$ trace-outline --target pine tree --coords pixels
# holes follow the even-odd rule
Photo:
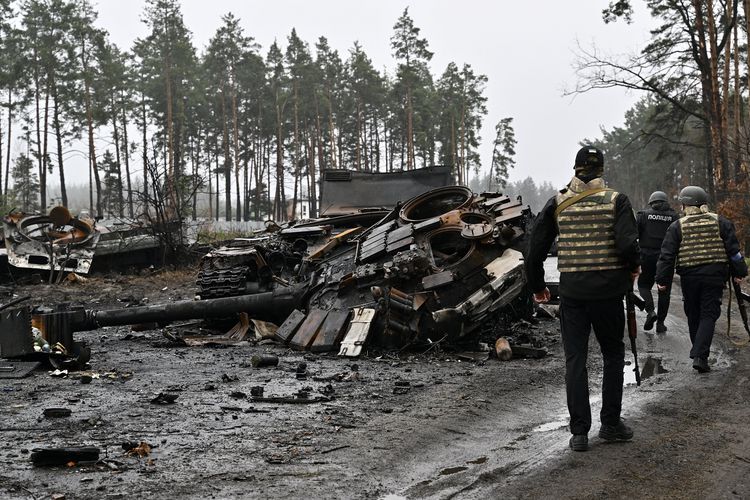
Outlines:
[[[34,161],[24,154],[22,154],[15,160],[12,172],[13,184],[13,202],[19,209],[26,213],[38,213],[40,208],[38,199],[39,187],[39,182],[36,171],[34,173]]]
[[[497,185],[504,189],[507,185],[510,170],[515,166],[515,147],[517,143],[514,130],[512,124],[512,118],[508,117],[500,120],[495,126],[496,136],[493,144],[492,169],[493,181]]]
[[[407,170],[415,168],[415,135],[421,134],[422,138],[426,139],[428,135],[427,128],[430,124],[428,117],[429,108],[428,103],[430,95],[423,90],[431,85],[431,76],[429,71],[428,64],[434,54],[428,50],[428,41],[424,38],[420,38],[420,28],[416,27],[412,19],[409,15],[407,7],[394,26],[394,33],[391,39],[391,45],[394,57],[400,62],[397,69],[396,84],[397,94],[403,107],[405,126],[406,166]],[[415,108],[420,114],[420,130],[415,132]]]

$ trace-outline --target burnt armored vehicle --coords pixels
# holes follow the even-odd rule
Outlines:
[[[300,304],[280,327],[276,337],[300,349],[325,350],[337,349],[344,336],[342,354],[357,354],[368,336],[381,345],[399,347],[414,342],[465,338],[481,326],[482,322],[518,297],[525,286],[521,246],[531,211],[520,202],[498,193],[473,194],[467,187],[445,186],[423,192],[389,210],[367,201],[343,205],[347,198],[336,199],[342,191],[331,189],[336,195],[326,198],[325,183],[321,205],[330,216],[280,227],[273,224],[265,231],[252,238],[239,239],[205,256],[197,282],[201,299],[271,292],[296,286],[305,287]],[[369,189],[382,197],[382,190]]]
[[[388,210],[378,207],[280,226],[271,223],[265,231],[250,238],[242,238],[204,258],[198,280],[200,300],[107,311],[64,310],[44,313],[37,320],[43,332],[72,341],[69,333],[105,326],[157,321],[230,317],[240,313],[279,325],[274,337],[296,348],[318,351],[338,350],[340,355],[357,356],[367,340],[388,347],[403,347],[412,343],[443,340],[456,341],[469,337],[502,309],[522,297],[525,284],[521,247],[531,211],[519,200],[497,193],[475,194],[464,186],[444,186],[424,192]]]

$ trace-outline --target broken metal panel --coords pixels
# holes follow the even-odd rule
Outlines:
[[[309,349],[319,332],[328,314],[328,311],[317,309],[311,309],[289,343],[293,348],[303,350]]]
[[[30,310],[26,307],[21,307],[16,309],[7,310],[0,313],[0,357],[5,358],[12,358],[34,353]]]
[[[339,350],[338,356],[356,357],[360,355],[367,338],[370,331],[370,327],[375,318],[376,310],[371,308],[357,308],[353,313],[353,318],[349,325],[348,330]]]
[[[330,311],[322,325],[319,332],[310,348],[311,352],[318,352],[333,351],[337,349],[344,334],[350,314],[349,310],[343,311]]]
[[[450,284],[454,281],[454,276],[452,271],[447,270],[440,273],[433,274],[425,277],[422,280],[422,285],[425,290],[429,290],[441,287],[442,286]]]
[[[324,170],[321,174],[320,203],[320,216],[323,217],[354,212],[370,208],[393,208],[399,201],[403,202],[432,189],[453,184],[453,176],[450,167],[435,166],[407,171],[380,173],[339,170]]]

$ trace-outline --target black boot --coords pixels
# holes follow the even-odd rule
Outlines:
[[[615,425],[608,425],[602,424],[599,433],[600,438],[610,442],[623,441],[628,441],[632,439],[634,434],[631,428],[625,424],[622,419]]]
[[[706,373],[711,370],[708,364],[707,359],[700,357],[696,357],[693,361],[693,368],[700,373]]]
[[[657,314],[652,310],[647,312],[647,318],[644,324],[644,330],[648,331],[652,330],[653,327],[657,320]]]
[[[658,321],[656,325],[656,332],[660,334],[666,333],[667,332],[667,328],[663,322],[662,321]]]
[[[570,439],[569,444],[570,448],[574,451],[584,452],[588,450],[588,438],[586,434],[574,434]]]

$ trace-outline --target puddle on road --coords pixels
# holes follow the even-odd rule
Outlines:
[[[466,463],[469,464],[475,464],[473,465],[483,464],[487,462],[488,458],[486,457],[481,457],[476,459],[467,461]]]
[[[452,467],[446,468],[440,471],[439,475],[449,475],[464,471],[468,469],[468,467],[464,466],[455,466],[457,467]]]
[[[670,372],[663,365],[661,358],[647,357],[643,365],[641,372],[641,378],[645,379],[652,376]]]
[[[641,377],[642,380],[653,376],[670,372],[663,366],[663,362],[661,358],[650,356],[646,356],[645,359],[640,359]],[[624,369],[624,385],[631,385],[636,384],[636,378],[632,361],[627,360]]]

